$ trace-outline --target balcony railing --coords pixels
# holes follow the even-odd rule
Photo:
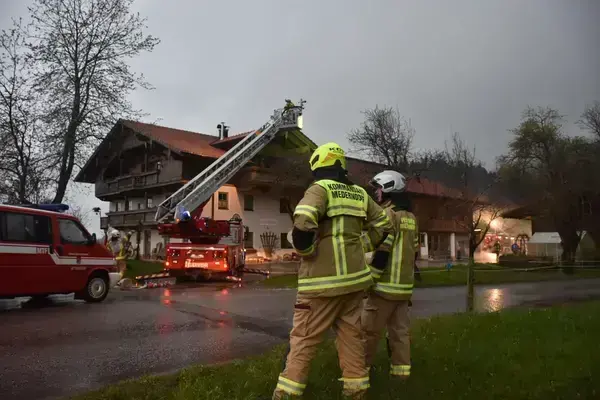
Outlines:
[[[241,170],[234,180],[236,185],[240,191],[250,190],[254,188],[267,187],[274,185],[276,185],[280,188],[305,188],[308,186],[308,182],[301,182],[300,180],[294,179],[291,173],[289,177],[284,173],[279,173],[266,168],[254,167],[248,167]]]
[[[170,183],[179,183],[182,179],[182,161],[172,160],[164,163],[160,171],[156,170],[132,175],[122,176],[111,180],[96,182],[95,191],[97,197],[107,196],[113,194],[118,194],[137,189],[141,189],[158,186]]]

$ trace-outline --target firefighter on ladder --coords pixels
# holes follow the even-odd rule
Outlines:
[[[413,290],[415,257],[418,247],[418,229],[415,216],[406,209],[405,176],[395,171],[384,171],[373,178],[372,183],[377,189],[376,199],[388,213],[394,227],[394,233],[387,236],[384,242],[376,250],[370,263],[375,283],[366,301],[361,319],[365,340],[366,366],[371,369],[382,331],[387,327],[387,344],[390,361],[390,372],[392,376],[407,378],[411,371],[409,328],[409,306]]]
[[[287,399],[302,395],[306,386],[310,362],[329,327],[334,329],[342,373],[343,395],[351,399],[364,399],[369,385],[369,375],[366,366],[360,319],[365,291],[373,284],[370,270],[367,266],[361,240],[363,225],[374,231],[380,243],[393,228],[384,210],[371,199],[363,188],[352,183],[347,178],[345,153],[336,143],[328,143],[318,148],[310,158],[310,167],[316,180],[307,190],[295,210],[292,237],[294,247],[302,258],[298,276],[298,294],[294,308],[293,327],[290,334],[290,346],[283,371],[279,377],[272,399]]]

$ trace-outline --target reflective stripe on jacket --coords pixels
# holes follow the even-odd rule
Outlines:
[[[414,285],[414,270],[415,254],[418,249],[418,226],[414,214],[403,210],[394,211],[392,207],[386,208],[394,228],[394,233],[388,236],[378,250],[390,251],[387,267],[382,271],[372,268],[373,274],[376,282],[374,290],[383,297],[392,300],[407,300],[411,298]]]
[[[372,230],[377,230],[383,238],[383,232],[391,232],[392,225],[386,212],[369,197],[365,190],[356,185],[348,185],[332,180],[321,180],[310,186],[294,211],[294,228],[304,231],[312,231],[316,233],[316,240],[314,245],[306,251],[297,251],[303,256],[298,275],[298,292],[308,297],[337,296],[366,289],[374,284],[366,262],[361,237],[364,226]]]

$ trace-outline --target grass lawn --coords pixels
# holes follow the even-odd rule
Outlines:
[[[566,274],[559,269],[549,269],[537,271],[512,271],[494,264],[476,264],[475,284],[486,284],[539,281],[573,279],[590,278],[600,278],[600,268],[576,269],[572,275]],[[465,285],[467,278],[467,267],[464,265],[456,265],[449,271],[440,267],[422,268],[422,281],[415,281],[415,287],[425,287],[448,286]],[[269,278],[260,283],[267,287],[286,287],[293,288],[297,287],[297,275],[283,275]]]
[[[370,399],[475,399],[527,399],[531,400],[576,399],[600,399],[600,354],[598,342],[600,338],[600,301],[551,308],[530,310],[516,309],[490,314],[460,314],[416,321],[412,329],[413,345],[412,350],[413,374],[407,382],[391,381],[388,374],[387,357],[382,347],[379,352],[370,395]],[[219,366],[190,367],[175,375],[144,378],[127,382],[74,398],[78,400],[252,400],[269,399],[280,370],[285,347],[281,346],[264,355]],[[305,399],[340,399],[339,369],[336,352],[331,342],[326,342],[313,363]]]
[[[127,260],[127,268],[125,272],[124,276],[128,278],[134,278],[137,276],[156,273],[161,272],[164,268],[163,262],[157,262],[137,260]]]

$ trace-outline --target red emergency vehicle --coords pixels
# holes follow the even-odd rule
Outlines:
[[[177,239],[184,239],[186,242],[174,243],[169,243],[166,248],[165,270],[170,276],[191,278],[196,280],[200,278],[209,279],[215,276],[225,277],[229,276],[238,278],[242,275],[245,262],[245,251],[244,246],[245,230],[240,217],[236,214],[229,221],[221,220],[213,220],[199,215],[204,207],[200,206],[196,211],[187,221],[181,221],[170,224],[158,224],[160,234]]]
[[[60,294],[75,293],[75,297],[90,302],[100,302],[105,299],[111,287],[115,285],[119,278],[115,259],[104,245],[97,243],[95,234],[90,234],[83,226],[77,218],[64,213],[68,205],[30,205],[20,206],[0,205],[0,294],[0,298],[29,297],[40,298],[52,294]]]

